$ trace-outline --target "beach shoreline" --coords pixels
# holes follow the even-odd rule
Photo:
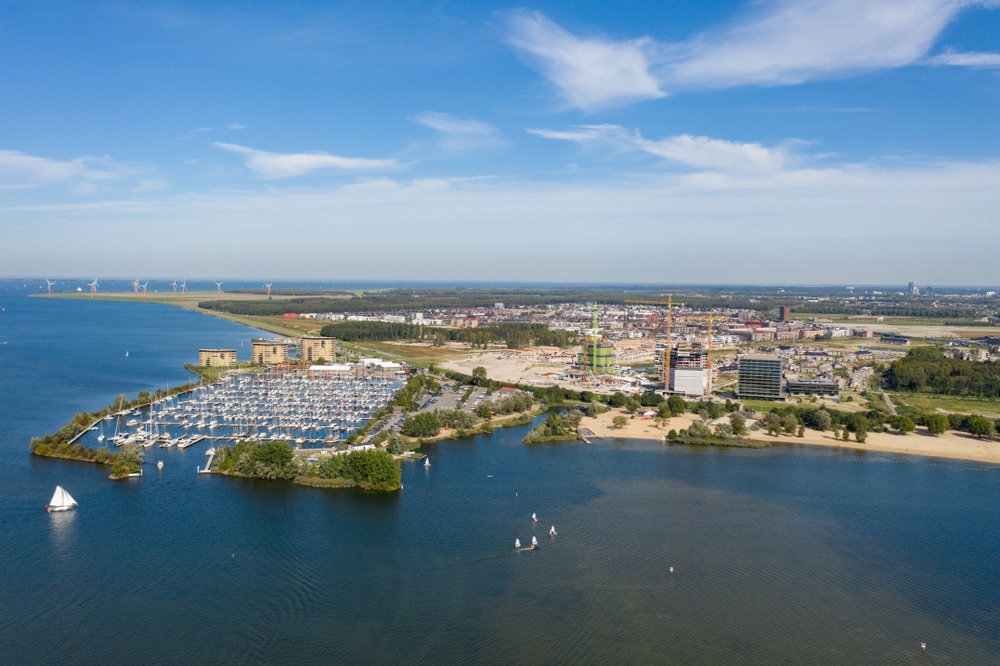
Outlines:
[[[802,438],[792,435],[772,436],[763,431],[752,432],[751,439],[772,444],[805,445],[942,458],[1000,465],[1000,441],[981,440],[964,433],[950,431],[938,436],[931,435],[921,426],[915,432],[904,436],[892,432],[880,433],[869,433],[865,442],[859,443],[852,437],[849,442],[834,438],[831,432],[822,432],[806,429]],[[665,441],[666,434],[671,430],[687,429],[699,416],[690,413],[671,418],[660,425],[653,419],[633,418],[625,411],[614,409],[596,417],[583,417],[579,427],[589,429],[599,438],[642,439],[652,441]],[[621,414],[631,418],[623,428],[615,428],[612,423],[614,417]]]

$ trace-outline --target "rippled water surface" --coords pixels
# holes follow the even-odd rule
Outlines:
[[[195,360],[198,346],[238,346],[253,330],[163,306],[27,299],[7,293],[0,328],[0,453],[4,477],[0,491],[0,663],[377,663],[1000,664],[1000,469],[985,465],[801,447],[748,451],[665,447],[633,440],[525,448],[521,428],[429,448],[433,467],[403,464],[404,491],[387,496],[195,475],[206,444],[181,450],[150,449],[145,479],[114,483],[95,465],[33,459],[26,453],[29,436],[57,429],[77,410],[101,408],[117,393],[159,388],[188,380],[180,363]],[[59,482],[81,503],[76,512],[49,515],[42,508]],[[514,538],[526,543],[534,534],[542,543],[539,552],[514,552]]]

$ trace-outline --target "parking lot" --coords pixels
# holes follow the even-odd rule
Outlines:
[[[442,386],[441,396],[433,396],[428,393],[420,401],[420,411],[450,410],[459,409],[458,404],[469,387],[448,385],[448,389]],[[470,396],[463,408],[467,411],[472,411],[486,396],[486,388],[476,388]]]

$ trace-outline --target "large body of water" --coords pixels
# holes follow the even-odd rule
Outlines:
[[[40,299],[7,289],[0,297],[0,520],[0,664],[371,663],[1000,664],[1000,467],[969,463],[798,447],[750,451],[671,447],[631,440],[526,448],[523,428],[431,447],[432,468],[404,463],[402,492],[387,496],[195,475],[206,445],[181,450],[153,448],[145,478],[113,483],[99,466],[30,457],[29,437],[59,428],[77,411],[101,408],[117,394],[170,386],[190,379],[181,363],[196,360],[198,347],[246,346],[254,330],[166,306]],[[43,508],[57,483],[65,486],[81,504],[75,512],[48,514]],[[515,553],[513,539],[527,540],[539,536],[540,551]]]

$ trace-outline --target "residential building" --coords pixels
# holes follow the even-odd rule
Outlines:
[[[740,357],[738,361],[739,366],[738,375],[738,397],[742,399],[775,400],[781,399],[781,384],[783,367],[781,358],[773,355],[755,354]]]

